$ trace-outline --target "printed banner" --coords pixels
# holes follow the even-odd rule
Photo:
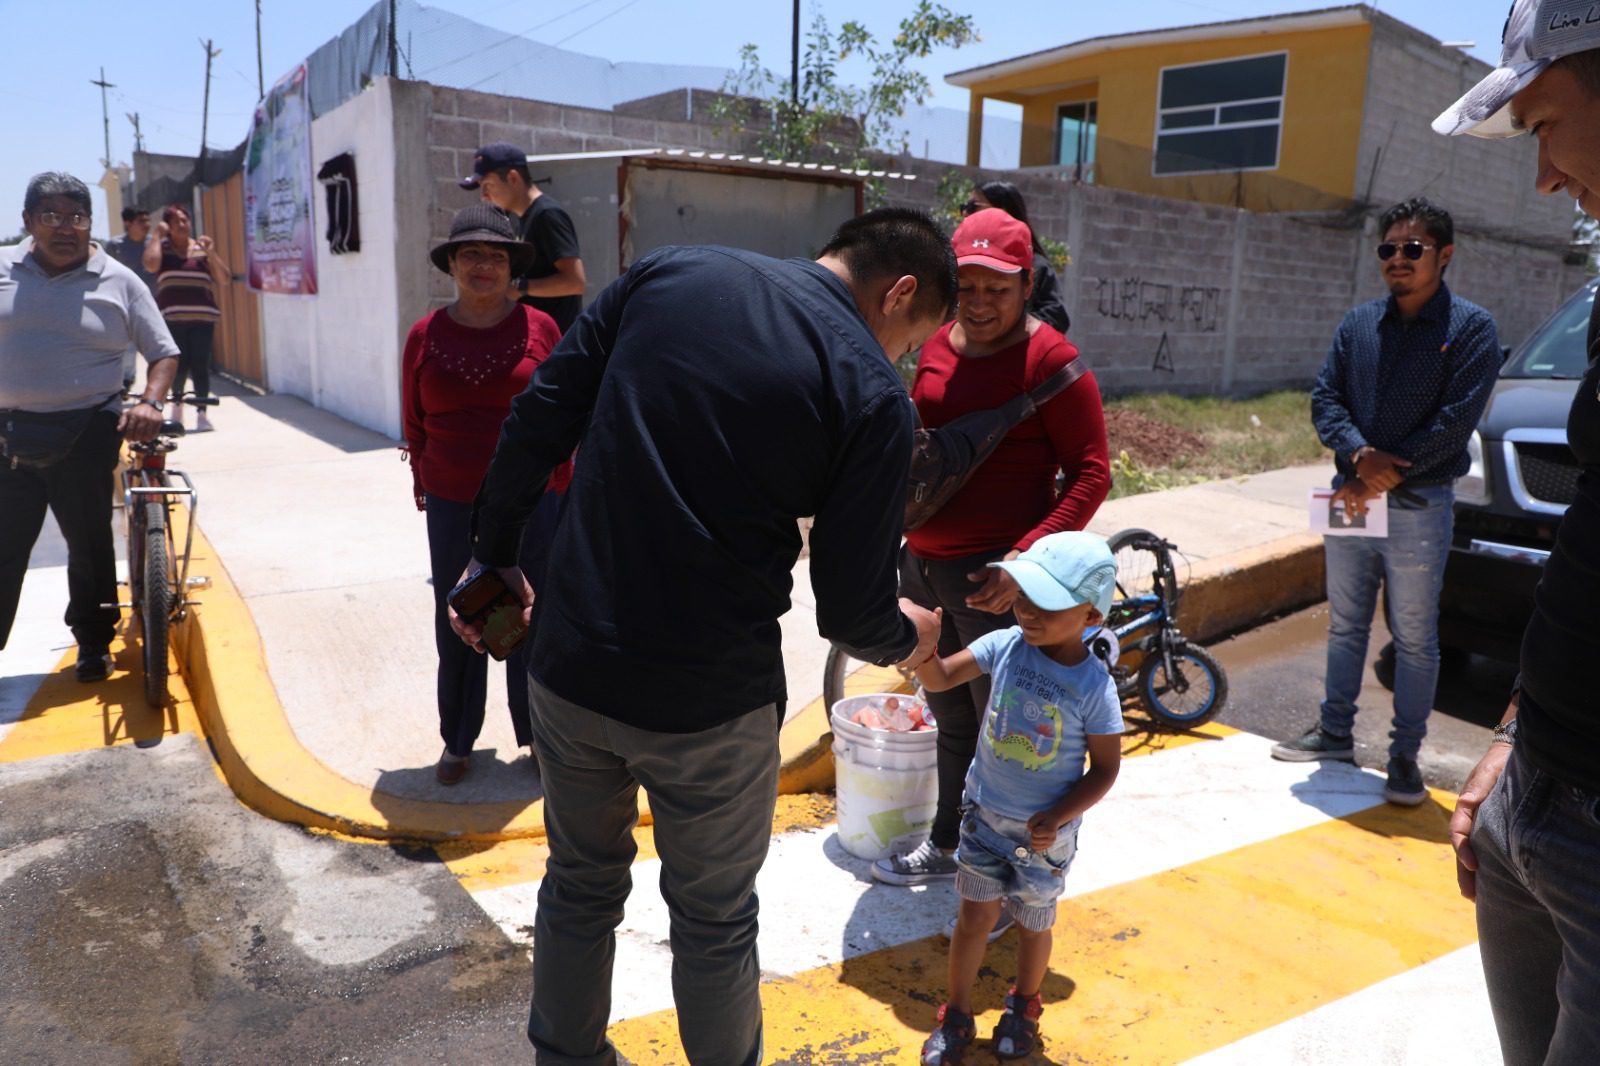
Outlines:
[[[245,162],[245,231],[248,287],[262,293],[313,295],[317,292],[315,232],[312,211],[314,185],[310,137],[311,117],[306,93],[307,71],[303,64],[275,84],[255,111]]]

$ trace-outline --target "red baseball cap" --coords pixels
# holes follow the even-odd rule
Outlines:
[[[999,208],[986,208],[967,216],[957,227],[951,239],[958,266],[974,265],[1009,274],[1032,268],[1033,259],[1032,238],[1029,226]]]

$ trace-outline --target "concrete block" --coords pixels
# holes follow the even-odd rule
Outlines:
[[[548,129],[535,130],[533,152],[540,155],[579,152],[584,150],[584,140],[582,135],[562,130]]]
[[[430,85],[431,92],[432,110],[434,114],[451,115],[456,115],[456,97],[459,91],[445,86]]]
[[[548,128],[560,128],[562,108],[558,105],[541,101],[513,99],[509,103],[509,121],[514,124],[535,129]]]
[[[428,134],[430,145],[434,146],[461,149],[472,152],[485,143],[480,138],[480,123],[475,119],[445,116],[436,114],[429,121]]]
[[[497,122],[506,122],[510,120],[510,99],[503,96],[464,90],[457,95],[457,114],[464,117]]]
[[[561,107],[562,127],[575,132],[611,135],[612,130],[613,117],[610,112],[578,107]]]
[[[635,146],[653,146],[656,142],[656,123],[653,119],[627,116],[619,114],[613,117],[613,134],[620,139],[630,142]]]

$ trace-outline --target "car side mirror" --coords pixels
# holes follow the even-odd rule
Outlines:
[[[1509,345],[1502,345],[1501,349],[1502,365],[1510,358],[1513,348]]]

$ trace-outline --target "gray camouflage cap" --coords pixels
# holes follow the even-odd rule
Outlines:
[[[1500,65],[1434,120],[1432,127],[1436,132],[1447,135],[1467,134],[1487,138],[1507,138],[1525,132],[1512,124],[1508,102],[1547,69],[1554,60],[1570,54],[1600,48],[1600,4],[1590,0],[1515,0],[1503,30]]]

